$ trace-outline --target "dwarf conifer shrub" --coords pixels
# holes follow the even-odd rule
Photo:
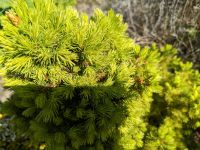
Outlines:
[[[3,28],[0,32],[0,45],[2,48],[0,52],[1,73],[4,77],[7,87],[11,88],[14,92],[11,98],[3,104],[3,109],[6,114],[14,116],[13,120],[15,127],[17,133],[27,136],[35,145],[46,144],[46,148],[52,150],[71,150],[78,149],[82,150],[133,149],[140,148],[143,144],[142,140],[146,131],[147,115],[149,113],[152,93],[159,90],[158,80],[160,80],[158,64],[159,54],[155,51],[135,45],[125,32],[128,27],[122,21],[122,17],[109,10],[107,16],[97,9],[90,20],[87,15],[82,13],[80,15],[77,11],[70,7],[66,9],[60,6],[56,6],[52,0],[35,0],[29,5],[23,0],[17,0],[12,3],[12,10],[8,11],[2,19]]]
[[[177,50],[173,48],[169,45],[167,45],[159,50],[162,56],[161,58],[160,65],[162,79],[160,80],[160,84],[162,88],[161,92],[153,95],[153,100],[149,117],[148,130],[144,139],[143,140],[145,144],[142,149],[147,150],[158,150],[162,149],[171,150],[178,150],[176,149],[185,150],[196,150],[200,149],[200,99],[200,75],[198,71],[192,69],[192,63],[183,63],[176,55]],[[154,45],[152,49],[157,49]]]
[[[31,148],[42,147],[51,150],[135,150],[139,149],[150,150],[164,149],[168,150],[185,149],[199,149],[200,130],[199,126],[199,91],[200,77],[198,72],[192,69],[192,64],[183,62],[176,57],[176,50],[168,45],[158,50],[155,46],[142,48],[132,42],[125,32],[128,27],[122,21],[122,17],[110,11],[105,15],[98,9],[90,19],[86,14],[80,13],[70,7],[65,8],[56,4],[51,0],[36,0],[29,4],[24,0],[18,0],[12,2],[12,9],[1,16],[3,28],[0,32],[0,70],[5,82],[5,86],[13,90],[13,94],[11,98],[3,103],[2,109],[4,113],[13,117],[14,128],[16,133],[30,140],[29,147],[32,143]]]

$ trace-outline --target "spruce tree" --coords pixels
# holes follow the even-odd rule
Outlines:
[[[98,9],[90,19],[86,14],[80,13],[70,7],[65,8],[60,5],[54,4],[53,0],[35,0],[29,4],[24,0],[18,0],[12,2],[12,9],[6,12],[2,18],[3,28],[0,32],[0,62],[1,74],[4,78],[5,86],[15,91],[10,99],[3,103],[3,110],[6,114],[14,116],[12,121],[17,133],[30,139],[31,143],[36,146],[52,150],[68,150],[73,149],[88,150],[133,150],[138,149],[151,150],[167,149],[165,150],[188,149],[196,150],[200,148],[199,144],[200,136],[199,113],[200,107],[199,103],[200,77],[199,72],[192,70],[192,63],[184,63],[177,57],[176,50],[168,45],[160,49],[155,46],[142,48],[134,43],[125,33],[127,26],[122,21],[122,17],[110,10],[106,15]]]
[[[147,119],[147,114],[149,113],[152,93],[160,90],[158,83],[160,79],[158,65],[159,55],[156,51],[152,51],[148,48],[142,48],[134,43],[126,34],[127,25],[122,22],[122,17],[110,10],[106,16],[101,10],[96,10],[90,20],[87,15],[82,13],[80,14],[71,7],[64,8],[59,5],[57,7],[52,0],[34,0],[29,4],[24,0],[17,0],[12,2],[12,10],[8,11],[2,19],[3,25],[3,29],[0,33],[0,45],[2,48],[0,52],[1,73],[4,77],[6,82],[6,87],[11,88],[14,92],[13,96],[3,104],[3,109],[6,114],[14,116],[13,121],[15,125],[16,132],[29,137],[32,142],[39,145],[44,143],[47,149],[54,150],[68,150],[72,149],[89,150],[101,150],[134,149],[142,147],[143,143],[142,140],[146,131]]]

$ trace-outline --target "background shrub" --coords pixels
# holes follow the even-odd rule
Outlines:
[[[161,79],[160,84],[163,88],[159,94],[154,94],[149,117],[148,130],[144,139],[144,145],[143,149],[167,149],[172,150],[183,149],[187,149],[196,150],[200,148],[199,139],[199,126],[200,120],[199,116],[200,110],[199,98],[200,82],[200,75],[198,71],[192,69],[192,64],[188,62],[187,63],[183,63],[180,58],[177,58],[176,50],[172,48],[172,46],[167,45],[160,49],[161,55],[162,55],[160,67],[161,67],[162,81]],[[155,49],[155,47],[152,48]]]

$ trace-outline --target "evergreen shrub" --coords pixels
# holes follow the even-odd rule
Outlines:
[[[160,49],[155,46],[142,48],[131,40],[126,33],[127,25],[122,22],[122,17],[110,10],[106,15],[98,9],[90,19],[86,14],[78,12],[70,7],[65,8],[59,5],[55,5],[52,0],[35,0],[29,5],[23,0],[15,0],[12,5],[12,9],[2,17],[3,28],[0,32],[0,44],[2,48],[0,52],[1,74],[4,78],[6,87],[11,88],[14,92],[11,98],[3,103],[2,110],[8,115],[14,116],[12,120],[16,133],[28,137],[33,145],[46,145],[46,150],[137,150],[141,149],[148,150],[155,150],[164,149],[168,150],[185,149],[199,149],[199,113],[200,109],[199,96],[199,73],[192,69],[192,64],[182,62],[176,55],[176,50],[168,45]]]
[[[180,58],[177,57],[177,50],[170,46],[171,45],[167,45],[160,49],[161,57],[160,65],[161,71],[160,73],[162,78],[159,85],[163,87],[160,93],[153,94],[153,101],[151,106],[151,110],[149,115],[148,130],[143,141],[144,141],[144,145],[143,149],[146,150],[152,149],[158,150],[162,149],[171,150],[178,150],[176,149],[185,150],[196,150],[200,149],[200,91],[200,75],[198,71],[192,69],[192,63],[188,62],[187,63],[183,63]],[[157,49],[154,45],[151,49]]]
[[[152,91],[156,91],[160,89],[157,84],[159,79],[158,59],[159,55],[156,51],[151,51],[147,48],[141,49],[139,46],[135,45],[125,32],[128,27],[122,21],[122,17],[109,10],[107,15],[97,9],[90,20],[86,14],[80,14],[70,6],[66,9],[60,6],[56,6],[51,0],[36,0],[32,3],[28,5],[24,0],[17,0],[12,3],[12,10],[8,11],[2,19],[3,28],[0,32],[0,45],[2,48],[0,58],[2,74],[6,83],[6,87],[11,88],[14,92],[13,96],[3,104],[3,109],[6,114],[14,116],[13,120],[17,134],[27,135],[36,146],[45,143],[47,149],[57,150],[80,149],[93,149],[97,150],[110,149],[132,149],[142,146],[142,140],[146,127],[146,115],[150,109],[151,97]]]

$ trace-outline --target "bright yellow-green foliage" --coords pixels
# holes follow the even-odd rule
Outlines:
[[[126,55],[120,51],[130,52],[131,46],[133,45],[130,39],[124,38],[120,33],[126,31],[126,26],[120,23],[121,17],[116,17],[112,11],[106,17],[101,11],[97,10],[93,19],[89,21],[87,15],[83,14],[79,15],[76,10],[72,9],[73,8],[63,9],[57,7],[50,2],[37,1],[35,4],[35,8],[29,8],[23,0],[15,2],[14,8],[20,20],[19,25],[15,26],[6,17],[3,23],[4,29],[1,33],[1,45],[4,46],[3,53],[6,53],[2,60],[6,68],[7,72],[11,72],[12,76],[20,76],[19,79],[32,82],[41,85],[46,86],[49,84],[55,86],[63,82],[70,85],[87,85],[96,83],[99,79],[97,74],[103,74],[107,72],[112,64],[115,68],[116,59],[118,61]],[[86,79],[88,83],[80,83],[85,81]],[[116,56],[115,60],[112,56]],[[116,39],[114,42],[112,38]]]
[[[2,19],[3,28],[0,32],[0,60],[1,64],[0,69],[5,81],[5,85],[14,91],[13,96],[7,101],[3,103],[2,110],[9,115],[14,116],[12,120],[17,133],[29,138],[33,145],[50,150],[162,150],[190,149],[195,150],[200,148],[198,143],[200,138],[199,124],[200,101],[199,90],[200,76],[198,72],[192,69],[192,64],[183,62],[176,57],[176,50],[168,45],[160,49],[155,46],[142,48],[134,43],[126,34],[127,25],[122,22],[122,16],[118,15],[111,11],[106,14],[99,10],[95,11],[94,15],[90,18],[85,14],[79,13],[72,8],[54,4],[53,0],[36,0],[28,4],[23,0],[15,0],[11,9]]]
[[[162,79],[160,84],[163,88],[162,92],[153,96],[154,99],[150,113],[149,130],[145,139],[144,138],[145,144],[143,149],[147,150],[152,149],[159,150],[163,149],[170,150],[178,150],[176,149],[185,150],[197,150],[200,148],[199,141],[200,140],[198,134],[199,134],[200,120],[200,76],[199,72],[192,69],[192,64],[187,62],[188,63],[183,63],[180,59],[176,57],[176,51],[178,50],[172,48],[171,46],[167,45],[160,50],[162,57],[160,65],[161,69]],[[157,49],[155,46],[153,49]]]
[[[28,5],[24,0],[13,1],[13,10],[10,10],[3,19],[3,30],[0,31],[1,61],[1,69],[6,81],[6,86],[11,88],[15,92],[11,99],[3,104],[3,109],[7,114],[14,115],[15,126],[17,133],[24,134],[30,138],[32,142],[36,144],[45,143],[47,149],[57,150],[84,149],[102,150],[105,149],[133,149],[141,147],[143,143],[142,139],[146,130],[146,116],[150,108],[151,96],[151,92],[159,90],[158,82],[160,78],[158,64],[159,56],[156,51],[152,51],[148,48],[141,48],[130,39],[125,32],[128,27],[122,21],[122,17],[109,10],[107,15],[97,9],[90,20],[86,14],[80,14],[75,10],[70,7],[64,8],[61,5],[57,6],[50,0],[36,0],[31,4]]]

